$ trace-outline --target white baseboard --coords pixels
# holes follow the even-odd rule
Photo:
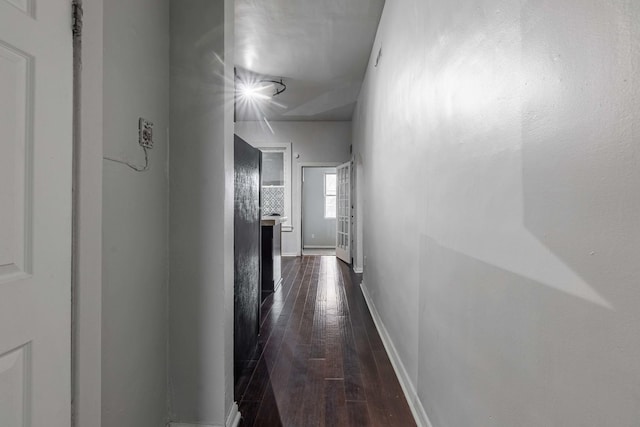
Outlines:
[[[169,422],[169,427],[221,427],[223,426],[218,426],[211,424],[203,424],[183,423],[177,423],[171,422],[170,424]]]
[[[295,253],[282,253],[281,256],[284,257],[296,257],[301,256],[299,255],[301,254],[293,252]]]
[[[302,250],[307,249],[336,249],[336,246],[334,245],[305,245]]]
[[[234,402],[228,414],[225,426],[221,426],[212,424],[184,423],[173,422],[169,423],[169,427],[238,427],[241,419],[241,415],[239,411],[237,403]]]
[[[236,402],[234,402],[229,412],[226,422],[226,427],[238,427],[239,424],[241,419],[241,414],[240,414],[238,406]]]
[[[363,281],[360,286],[375,325],[383,343],[399,381],[416,423],[420,427],[433,427],[412,383],[406,370],[391,339],[373,302]]]
[[[363,269],[362,267],[358,267],[354,266],[353,269],[353,271],[357,274],[361,274],[363,273]]]

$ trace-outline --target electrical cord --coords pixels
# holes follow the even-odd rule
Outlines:
[[[137,172],[143,172],[147,171],[149,166],[148,153],[147,148],[143,146],[143,149],[145,157],[145,163],[143,167],[137,166],[125,161],[109,157],[104,156],[103,159],[106,160],[125,165],[133,170]]]

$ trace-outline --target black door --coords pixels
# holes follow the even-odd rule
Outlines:
[[[234,290],[234,369],[235,379],[239,378],[242,371],[253,357],[256,348],[259,330],[260,318],[260,266],[261,234],[260,188],[261,152],[235,135],[234,140],[235,171],[234,236],[234,267],[235,271]]]

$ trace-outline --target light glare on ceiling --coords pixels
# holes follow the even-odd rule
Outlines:
[[[260,86],[257,84],[242,84],[239,89],[239,93],[241,97],[248,101],[255,100],[267,100],[271,98],[263,92],[270,87],[272,85],[264,85]]]

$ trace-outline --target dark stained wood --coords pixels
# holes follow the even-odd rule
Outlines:
[[[384,386],[381,391],[384,404],[391,425],[410,425],[413,421],[410,409],[407,403],[402,389],[399,383],[387,354],[384,350],[373,351],[381,382]]]
[[[327,379],[325,382],[324,398],[325,404],[325,425],[338,427],[343,426],[350,426],[347,411],[347,403],[345,397],[344,381],[342,380]]]
[[[260,320],[260,198],[261,151],[253,147],[236,135],[234,139],[234,377],[238,380],[242,378],[245,370],[249,365],[258,343]],[[243,386],[235,382],[236,389]],[[235,395],[236,400],[241,396]]]
[[[301,426],[324,426],[324,402],[325,392],[324,367],[325,359],[308,359],[307,363],[308,367],[305,386],[303,396],[303,403],[301,406],[302,411],[294,421],[292,425]]]
[[[262,303],[262,324],[258,347],[252,366],[256,366],[252,373],[243,370],[236,392],[242,416],[241,426],[296,426],[416,426],[409,408],[369,312],[359,286],[361,277],[352,272],[348,266],[334,257],[320,256],[306,256],[295,258],[283,258],[282,271],[283,285]]]
[[[348,421],[350,426],[368,426],[372,424],[369,419],[368,406],[366,401],[348,401],[346,402],[348,417]]]

